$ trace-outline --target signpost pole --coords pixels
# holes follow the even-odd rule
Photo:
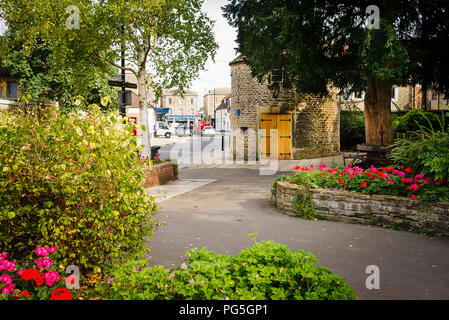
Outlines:
[[[119,112],[120,116],[125,117],[126,117],[126,82],[125,63],[125,50],[124,39],[122,39],[121,46],[121,68],[122,66],[121,73],[121,91],[122,89],[121,95],[122,99],[121,100],[121,104],[119,107]],[[121,29],[122,37],[124,34],[124,24],[123,26],[122,24]]]

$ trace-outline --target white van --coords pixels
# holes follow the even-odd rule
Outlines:
[[[156,136],[166,136],[164,137],[169,138],[175,133],[174,129],[169,126],[166,122],[158,121],[156,123]]]

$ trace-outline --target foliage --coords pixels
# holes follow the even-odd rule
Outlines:
[[[56,270],[50,255],[57,251],[57,247],[37,247],[34,253],[37,257],[31,265],[27,262],[20,266],[14,262],[7,260],[7,253],[0,253],[0,300],[71,300],[71,292],[63,287],[65,282]],[[70,281],[75,279],[67,278]]]
[[[298,190],[298,192],[294,202],[296,208],[299,216],[306,219],[314,219],[315,217],[315,207],[313,201],[312,195],[309,189],[310,188],[305,188],[302,190]]]
[[[2,65],[10,70],[12,75],[18,77],[20,84],[24,86],[21,99],[26,103],[30,102],[40,104],[46,101],[55,101],[59,102],[59,106],[63,112],[70,112],[80,108],[73,103],[75,96],[83,92],[88,102],[93,103],[100,104],[100,98],[109,95],[115,95],[115,89],[109,86],[107,81],[110,76],[114,75],[114,68],[108,68],[105,73],[95,69],[92,69],[88,77],[83,78],[69,66],[64,65],[55,61],[53,54],[53,46],[48,42],[44,42],[41,38],[37,37],[29,48],[25,49],[13,38],[3,43],[5,47],[2,57]],[[101,105],[104,110],[118,110],[117,100],[115,99],[109,101],[108,105]]]
[[[295,174],[284,179],[284,181],[314,189],[320,189],[325,188],[332,189],[336,189],[367,194],[373,194],[399,196],[403,196],[424,201],[432,201],[449,202],[449,186],[446,179],[442,178],[435,178],[421,174],[413,173],[412,168],[402,166],[398,168],[391,167],[376,168],[372,165],[369,169],[365,170],[356,166],[343,168],[329,168],[323,164],[316,170],[312,164],[311,167],[303,167],[297,166]]]
[[[363,90],[366,86],[366,80],[370,77],[400,85],[405,84],[412,76],[417,82],[437,83],[442,92],[448,88],[447,61],[442,51],[438,48],[441,39],[446,39],[446,32],[448,24],[448,12],[440,9],[446,6],[444,0],[439,0],[423,6],[414,1],[403,1],[395,3],[388,1],[377,1],[375,5],[379,8],[380,14],[379,28],[367,28],[367,8],[371,3],[364,1],[351,2],[331,1],[299,1],[288,2],[277,0],[268,2],[255,0],[231,0],[224,8],[224,15],[232,26],[236,27],[238,31],[237,42],[239,51],[245,56],[255,75],[274,74],[278,71],[282,71],[282,86],[295,88],[299,92],[314,94],[326,94],[329,83],[341,89],[349,86],[356,90]],[[426,29],[412,27],[421,23],[423,18],[433,22]],[[432,58],[432,72],[427,72],[426,68],[422,68],[422,63],[427,63]],[[423,37],[432,40],[421,46],[420,41]]]
[[[149,129],[147,112],[148,86],[154,89],[156,94],[151,97],[156,101],[162,94],[162,89],[177,88],[182,94],[198,76],[198,72],[204,68],[208,59],[213,58],[218,47],[212,31],[213,23],[201,9],[204,0],[111,0],[107,1],[81,0],[60,0],[56,1],[40,0],[0,0],[0,11],[8,27],[6,35],[21,42],[26,49],[32,47],[32,42],[37,36],[52,44],[52,56],[56,64],[75,71],[80,78],[88,79],[94,70],[106,70],[112,66],[122,68],[117,62],[122,58],[122,47],[127,64],[125,70],[135,75],[137,79],[142,126]],[[141,141],[144,146],[143,155],[148,158],[151,152],[148,132],[145,128],[142,132]],[[73,28],[66,23],[76,19],[76,15],[71,16],[65,12],[70,6],[79,9],[79,24]],[[152,70],[151,77],[147,70]]]
[[[342,150],[354,150],[357,144],[365,143],[365,120],[362,112],[352,111],[340,111],[340,145]]]
[[[424,127],[429,129],[440,130],[442,129],[440,125],[439,119],[438,115],[432,112],[428,112],[421,109],[414,109],[401,116],[395,118],[392,124],[394,132],[401,133],[414,132],[419,130],[420,128]]]
[[[48,244],[59,247],[54,260],[65,265],[74,264],[83,270],[91,269],[100,264],[107,264],[124,257],[141,256],[145,250],[144,246],[146,239],[154,233],[156,223],[153,219],[153,213],[157,211],[157,204],[147,194],[142,186],[145,168],[140,166],[136,155],[138,151],[136,138],[132,136],[132,125],[122,125],[117,113],[103,114],[97,105],[90,105],[85,115],[74,113],[63,115],[58,111],[37,108],[26,113],[20,110],[3,112],[0,120],[0,246],[16,259],[28,259],[34,246]]]
[[[284,245],[268,241],[262,241],[249,248],[242,251],[236,256],[217,254],[204,248],[200,250],[194,249],[186,253],[188,264],[183,263],[181,267],[175,270],[169,270],[161,266],[147,268],[147,261],[130,261],[114,270],[107,282],[96,286],[96,293],[105,299],[143,299],[157,300],[162,299],[191,300],[262,300],[266,299],[275,300],[282,300],[293,299],[298,300],[311,299],[340,300],[355,299],[354,291],[345,281],[343,277],[333,274],[330,270],[316,265],[317,259],[311,254],[300,250],[292,252]]]
[[[410,137],[404,137],[396,141],[393,150],[389,156],[396,163],[412,168],[414,171],[433,176],[437,179],[449,180],[449,129],[442,130],[430,129],[421,126],[414,136]],[[437,118],[439,128],[446,128],[444,115],[440,118]]]

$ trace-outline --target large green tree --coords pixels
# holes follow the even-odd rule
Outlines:
[[[422,84],[424,88],[433,87],[442,92],[449,93],[448,61],[442,48],[449,43],[448,38],[449,13],[447,1],[439,0],[432,1],[412,0],[390,1],[379,0],[374,3],[370,1],[298,0],[294,1],[282,0],[232,0],[222,9],[230,24],[238,29],[238,51],[244,55],[254,75],[261,79],[264,75],[275,74],[283,77],[277,84],[289,88],[293,88],[302,93],[326,95],[331,86],[343,89],[350,87],[354,90],[365,90],[365,123],[366,143],[374,145],[388,145],[393,143],[393,133],[391,123],[391,93],[392,85],[405,85],[411,81]],[[375,4],[374,11],[369,6]]]
[[[190,85],[209,58],[213,58],[217,48],[212,31],[213,23],[201,9],[203,0],[72,0],[0,0],[2,13],[8,27],[14,34],[15,39],[20,40],[25,48],[31,47],[31,41],[38,36],[45,41],[51,42],[53,47],[52,58],[58,64],[71,67],[80,76],[88,77],[94,70],[105,69],[111,66],[121,69],[122,49],[125,49],[125,57],[128,64],[124,69],[137,77],[140,114],[143,127],[141,140],[144,146],[143,156],[148,157],[150,153],[150,142],[148,122],[148,85],[156,89],[156,100],[161,94],[163,88],[175,88],[182,92]]]

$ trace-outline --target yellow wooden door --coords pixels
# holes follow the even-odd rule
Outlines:
[[[262,158],[267,158],[271,156],[271,151],[270,144],[271,134],[270,130],[275,129],[277,130],[277,159],[291,159],[291,114],[261,114],[261,123],[260,127],[262,130],[260,138],[260,149]]]
[[[270,156],[270,130],[272,129],[276,129],[277,122],[276,119],[276,114],[262,114],[261,117],[261,123],[260,128],[262,129],[261,136],[260,146],[261,150],[261,157],[264,158],[269,158]]]
[[[278,114],[276,118],[277,118],[278,142],[278,159],[291,159],[291,133],[292,129],[291,122],[291,114]]]

